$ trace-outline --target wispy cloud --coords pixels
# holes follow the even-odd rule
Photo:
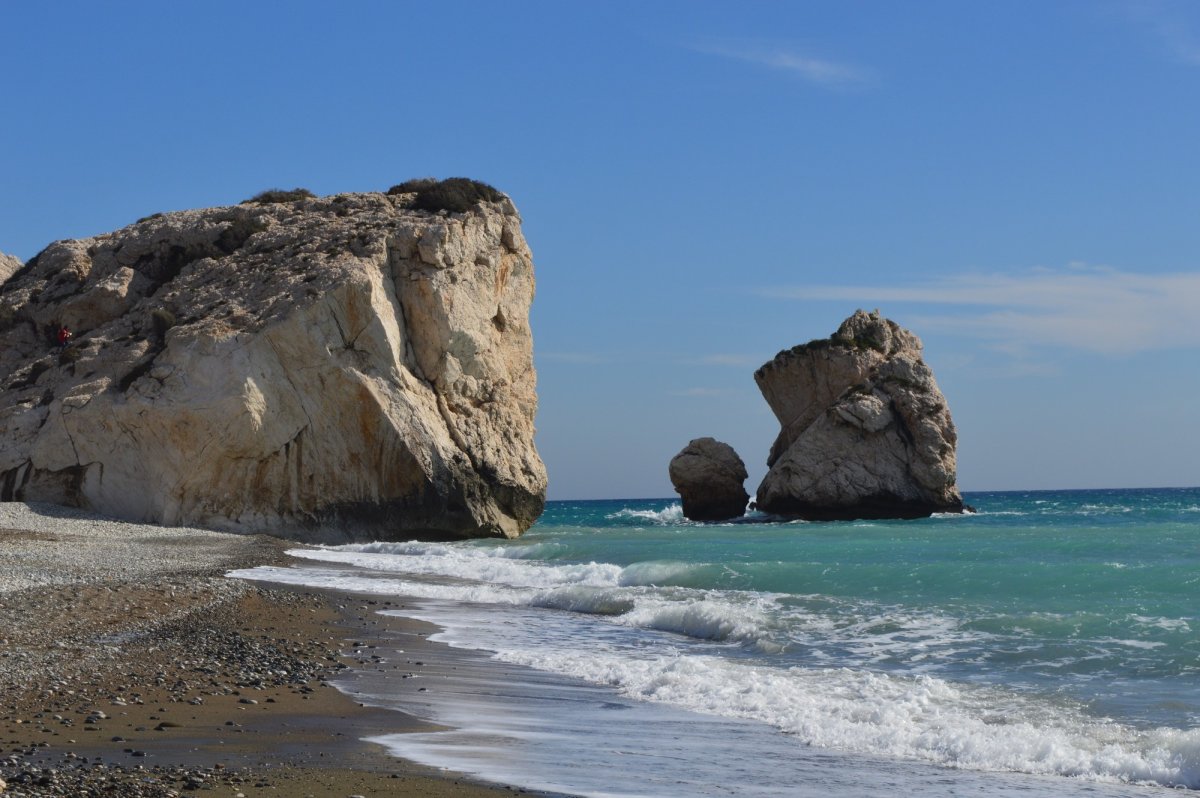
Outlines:
[[[557,352],[553,351],[547,352],[535,351],[535,358],[538,360],[551,361],[575,364],[592,365],[610,362],[611,358],[599,354],[583,352]]]
[[[684,397],[714,397],[727,395],[731,392],[726,389],[721,389],[701,387],[694,387],[672,392],[670,395]]]
[[[1164,21],[1158,25],[1158,32],[1168,47],[1171,54],[1177,61],[1193,66],[1200,66],[1200,39],[1188,28],[1181,23]]]
[[[1111,269],[1076,265],[1062,270],[1036,270],[1024,274],[968,275],[908,286],[818,286],[762,292],[770,296],[798,299],[852,301],[868,307],[889,303],[959,306],[959,312],[910,317],[914,326],[982,338],[1018,351],[1049,345],[1109,353],[1129,353],[1159,349],[1200,348],[1200,328],[1193,323],[1200,314],[1200,274],[1138,274]]]
[[[1200,37],[1197,33],[1197,25],[1187,19],[1187,13],[1195,9],[1195,3],[1186,3],[1182,4],[1165,0],[1143,0],[1139,2],[1130,2],[1125,5],[1129,16],[1146,26],[1160,41],[1165,47],[1167,52],[1174,60],[1187,65],[1200,66]]]
[[[794,48],[748,42],[708,41],[692,43],[689,48],[697,52],[737,60],[785,72],[812,84],[827,88],[848,88],[865,85],[874,77],[869,70],[851,64],[824,59]]]
[[[760,355],[738,354],[711,354],[686,361],[686,364],[693,365],[744,368],[748,367],[756,368],[769,359]]]

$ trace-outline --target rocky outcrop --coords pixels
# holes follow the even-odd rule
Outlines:
[[[534,290],[531,256],[511,201],[494,193],[463,212],[416,210],[414,193],[341,194],[319,199],[296,192],[236,206],[155,215],[112,234],[53,243],[0,288],[0,498],[72,504],[125,519],[250,532],[266,531],[307,540],[391,539],[418,536],[516,536],[532,524],[544,507],[546,473],[533,442],[536,392],[528,314]],[[73,329],[74,341],[61,351],[52,344],[59,323]]]
[[[676,492],[680,494],[684,516],[692,520],[703,521],[720,521],[742,516],[749,500],[744,484],[748,474],[743,462],[732,447],[709,437],[692,440],[669,464],[669,475]]]
[[[817,520],[927,516],[935,512],[961,512],[964,506],[956,484],[956,432],[946,402],[921,354],[922,344],[915,335],[878,314],[859,311],[844,321],[832,338],[817,340],[780,353],[755,373],[756,382],[782,427],[768,459],[769,471],[757,491],[757,508],[771,514]]]
[[[16,257],[0,252],[0,285],[2,285],[23,266],[23,263]]]

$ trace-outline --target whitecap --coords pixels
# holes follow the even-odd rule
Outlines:
[[[674,503],[661,510],[640,510],[624,508],[605,517],[610,520],[629,519],[648,522],[657,525],[675,525],[692,523],[684,517],[681,504]]]
[[[544,650],[500,651],[495,658],[612,686],[630,697],[733,718],[761,720],[793,736],[802,744],[849,752],[925,761],[946,767],[1065,776],[1102,782],[1154,783],[1166,786],[1200,787],[1200,730],[1157,729],[1144,731],[1087,716],[1079,710],[997,690],[959,686],[932,676],[898,677],[852,669],[781,669],[747,664],[708,656],[654,656],[633,658],[608,653]]]
[[[502,585],[526,587],[546,587],[565,584],[586,584],[598,586],[615,586],[623,569],[619,565],[592,562],[555,565],[507,557],[504,549],[454,546],[445,544],[413,543],[399,544],[361,544],[331,548],[299,549],[288,550],[288,554],[305,559],[339,563],[379,571],[439,576],[479,581]]]

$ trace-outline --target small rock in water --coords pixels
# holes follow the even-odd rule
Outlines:
[[[669,476],[674,487],[681,497],[683,513],[689,520],[706,521],[721,521],[743,516],[750,497],[743,486],[748,473],[742,460],[729,444],[707,437],[692,440],[669,464]]]

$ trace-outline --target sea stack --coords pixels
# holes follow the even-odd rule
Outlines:
[[[731,446],[709,437],[692,440],[669,464],[669,475],[674,488],[681,497],[683,514],[689,519],[699,521],[720,521],[743,516],[749,499],[744,486],[748,473],[742,460]]]
[[[532,441],[537,400],[528,314],[534,291],[532,259],[510,198],[474,180],[412,181],[387,192],[313,197],[308,191],[268,192],[240,205],[153,215],[114,233],[52,243],[0,288],[0,499],[50,502],[81,507],[123,519],[273,534],[311,541],[520,535],[545,507],[546,472]],[[64,347],[56,339],[62,325],[73,333]]]
[[[956,433],[946,401],[921,356],[922,342],[913,334],[875,312],[858,311],[844,321],[833,335],[782,352],[755,373],[756,382],[782,427],[768,458],[769,471],[757,491],[757,509],[774,515],[815,520],[924,517],[937,512],[963,512],[963,502],[956,485]]]

